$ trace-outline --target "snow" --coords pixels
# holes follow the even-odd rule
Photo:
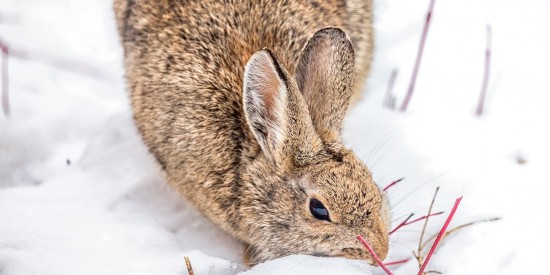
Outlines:
[[[0,117],[0,274],[187,274],[183,256],[189,256],[196,274],[383,274],[379,268],[372,268],[362,261],[294,255],[263,263],[250,269],[243,265],[240,244],[217,228],[167,187],[160,171],[142,143],[132,122],[124,87],[122,57],[109,0],[84,1],[68,0],[2,0],[0,7],[0,39],[10,45],[10,49],[30,53],[29,58],[9,58],[11,118]],[[419,217],[426,212],[437,185],[441,187],[434,209],[449,212],[456,197],[465,196],[450,227],[483,218],[502,217],[498,222],[480,224],[461,230],[442,242],[428,268],[450,274],[536,274],[548,269],[544,262],[550,240],[544,218],[550,208],[550,183],[545,176],[550,163],[550,107],[550,51],[550,1],[464,0],[437,1],[414,94],[408,111],[404,113],[382,107],[389,75],[394,68],[399,71],[394,90],[399,106],[407,89],[429,1],[377,0],[375,4],[376,55],[363,100],[350,111],[344,127],[344,140],[371,168],[378,183],[383,186],[401,177],[406,179],[388,190],[395,225],[413,211]],[[421,224],[401,229],[391,236],[389,261],[413,257],[411,251],[417,248]],[[493,28],[491,73],[484,115],[480,118],[474,115],[481,87],[487,23]],[[416,274],[418,267],[415,260],[392,268],[395,274]],[[438,231],[446,217],[442,216],[432,218],[427,230],[431,235]]]

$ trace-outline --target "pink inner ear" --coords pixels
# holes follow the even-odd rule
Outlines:
[[[258,79],[258,90],[261,101],[265,109],[266,114],[266,118],[272,122],[276,120],[277,104],[277,98],[279,94],[279,90],[282,84],[278,78],[274,68],[270,62],[261,62],[258,67],[258,71],[257,73],[260,79]]]
[[[286,85],[283,79],[284,75],[280,74],[276,61],[267,51],[259,51],[253,55],[245,70],[244,97],[249,125],[251,126],[260,144],[265,151],[273,154],[283,146],[287,132],[286,115],[287,92]]]

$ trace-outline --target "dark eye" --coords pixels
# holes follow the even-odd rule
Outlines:
[[[318,200],[314,198],[310,200],[310,211],[312,215],[316,218],[320,220],[330,221],[329,217],[329,213],[325,206]]]

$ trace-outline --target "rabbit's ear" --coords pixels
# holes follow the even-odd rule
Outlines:
[[[243,88],[243,99],[245,115],[250,128],[261,147],[263,152],[274,157],[281,152],[285,140],[288,136],[288,119],[286,109],[288,98],[288,91],[287,80],[278,63],[269,51],[262,50],[255,53],[248,62],[245,68]]]
[[[253,55],[245,67],[243,89],[243,107],[247,122],[251,130],[266,156],[277,164],[285,165],[289,164],[288,159],[296,165],[296,159],[304,160],[319,150],[322,143],[314,129],[308,111],[307,106],[294,81],[282,65],[277,60],[269,50],[260,50]]]
[[[301,58],[295,70],[295,78],[308,106],[313,124],[321,138],[326,142],[331,142],[339,139],[342,121],[347,111],[352,93],[353,81],[355,70],[354,53],[352,44],[345,32],[338,28],[327,28],[317,31],[304,48]]]

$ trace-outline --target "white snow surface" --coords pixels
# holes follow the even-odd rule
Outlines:
[[[243,265],[241,245],[212,224],[166,185],[161,172],[143,144],[133,124],[123,78],[122,55],[109,0],[0,0],[0,39],[10,45],[10,50],[29,52],[29,58],[9,57],[11,117],[0,116],[0,274],[187,274],[183,256],[189,256],[196,274],[383,274],[380,269],[355,260],[293,255],[260,264],[250,269]],[[550,0],[449,0],[436,3],[414,94],[408,112],[402,112],[382,107],[390,71],[395,68],[399,71],[394,90],[399,108],[408,85],[429,1],[375,0],[376,51],[373,66],[362,101],[350,110],[343,132],[344,141],[368,164],[381,187],[403,176],[404,181],[388,190],[392,208],[394,226],[414,211],[418,217],[426,213],[436,186],[441,187],[434,209],[447,214],[431,219],[427,231],[431,235],[440,229],[456,197],[465,196],[449,228],[478,219],[501,217],[501,221],[475,225],[459,231],[441,243],[427,268],[449,274],[542,274],[548,270],[546,264],[550,239],[545,218],[550,208],[550,180],[546,177],[550,159]],[[422,224],[415,224],[392,234],[388,261],[413,258]],[[484,115],[480,117],[474,115],[482,83],[487,23],[492,27],[492,58],[490,79]],[[417,261],[412,260],[405,264],[391,267],[395,274],[417,274]]]

